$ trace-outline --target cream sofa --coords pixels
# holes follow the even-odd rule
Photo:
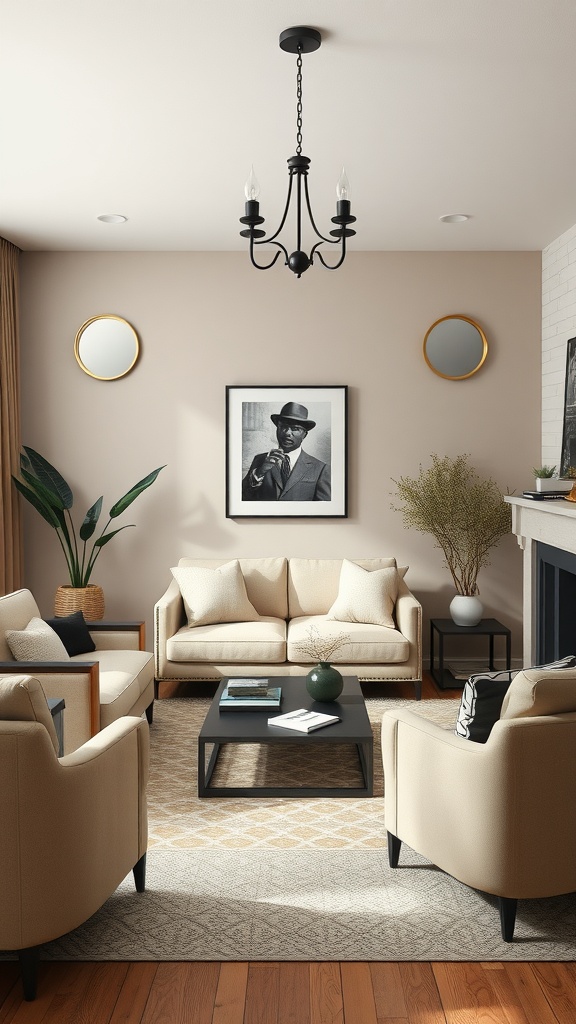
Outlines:
[[[405,569],[398,569],[398,586],[391,626],[354,621],[328,620],[327,614],[338,597],[344,559],[330,559],[270,557],[238,559],[248,599],[256,614],[251,621],[218,621],[190,627],[178,582],[174,578],[154,608],[155,694],[163,681],[186,680],[219,680],[224,677],[244,675],[273,676],[306,674],[317,659],[303,654],[296,647],[306,639],[310,626],[316,627],[321,635],[348,634],[351,640],[330,659],[343,674],[355,675],[361,680],[406,681],[414,684],[416,699],[421,697],[422,661],[421,637],[422,631],[421,606],[404,581]],[[202,559],[180,558],[177,567],[216,570],[229,563],[228,559]],[[357,559],[353,564],[371,572],[397,566],[393,558]]]
[[[87,624],[97,650],[60,661],[15,660],[6,638],[6,632],[11,630],[24,631],[32,619],[42,617],[30,590],[22,589],[0,597],[0,675],[15,674],[30,674],[39,680],[47,698],[64,698],[66,705],[64,713],[64,751],[67,755],[109,724],[124,716],[140,716],[146,711],[148,722],[152,721],[154,694],[154,677],[152,653],[144,650],[144,624],[136,622],[96,622]]]

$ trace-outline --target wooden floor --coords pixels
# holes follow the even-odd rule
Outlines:
[[[213,1024],[501,1024],[576,1024],[576,963],[451,963],[437,962],[363,963],[224,962],[150,963],[40,963],[37,999],[31,1003],[23,1001],[17,963],[0,963],[0,1024]],[[423,697],[459,698],[459,691],[438,691],[428,676],[423,684]],[[175,691],[162,690],[162,698],[183,694],[180,686]],[[406,696],[400,688],[395,695]]]

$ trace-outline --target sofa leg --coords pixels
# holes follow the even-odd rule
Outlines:
[[[22,982],[24,999],[27,1001],[33,1001],[36,997],[36,984],[38,953],[38,947],[29,947],[18,951],[18,955]]]
[[[391,868],[396,868],[398,865],[400,850],[402,841],[390,832],[387,832],[388,848],[388,854],[389,864]]]
[[[498,897],[500,917],[502,938],[506,942],[513,942],[513,937],[517,908],[517,899],[502,897]]]
[[[146,854],[145,852],[135,865],[133,869],[133,874],[135,883],[136,891],[140,893],[145,891],[146,863]]]
[[[419,680],[414,682],[415,690],[415,698],[417,701],[421,700],[422,692],[422,682],[423,681]]]
[[[154,701],[152,701],[145,710],[146,717],[149,724],[152,724],[153,720]]]
[[[155,677],[154,682],[154,695],[155,699],[158,699],[159,695],[159,682]]]

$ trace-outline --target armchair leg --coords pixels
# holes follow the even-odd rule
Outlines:
[[[18,951],[18,955],[22,982],[24,999],[27,1001],[33,1001],[36,997],[36,982],[38,955],[38,947],[29,947]]]
[[[146,854],[145,852],[135,865],[133,869],[133,873],[135,885],[137,892],[145,892],[146,860]]]
[[[387,833],[388,847],[388,854],[389,864],[391,868],[396,868],[398,865],[399,857],[401,846],[401,840],[388,831]]]
[[[513,942],[513,937],[517,908],[517,899],[502,897],[498,897],[500,917],[502,938],[506,942]]]
[[[149,724],[152,724],[153,720],[154,701],[152,701],[145,710],[146,717]]]

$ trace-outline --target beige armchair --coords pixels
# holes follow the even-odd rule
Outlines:
[[[2,866],[0,930],[0,948],[19,953],[25,999],[35,999],[38,947],[74,929],[95,913],[132,869],[138,892],[144,891],[147,838],[146,790],[149,758],[149,732],[146,720],[125,716],[107,727],[73,753],[58,759],[56,734],[43,690],[35,678],[14,675],[0,678],[0,862]]]
[[[549,897],[576,891],[576,801],[573,796],[576,767],[576,670],[529,670],[517,673],[505,697],[499,720],[494,725],[486,743],[473,742],[405,709],[385,712],[382,723],[382,748],[385,782],[385,823],[391,867],[397,867],[402,841],[467,886],[498,896],[503,940],[512,942],[518,900]]]
[[[65,753],[71,752],[103,728],[122,716],[140,716],[146,711],[148,722],[152,722],[154,695],[154,667],[152,653],[145,651],[144,624],[136,622],[89,622],[88,627],[96,648],[93,652],[70,657],[65,660],[15,660],[6,639],[8,630],[24,631],[32,619],[42,617],[30,590],[22,589],[0,597],[0,675],[28,673],[41,680],[47,698],[64,698],[66,705],[64,716],[64,733]]]

